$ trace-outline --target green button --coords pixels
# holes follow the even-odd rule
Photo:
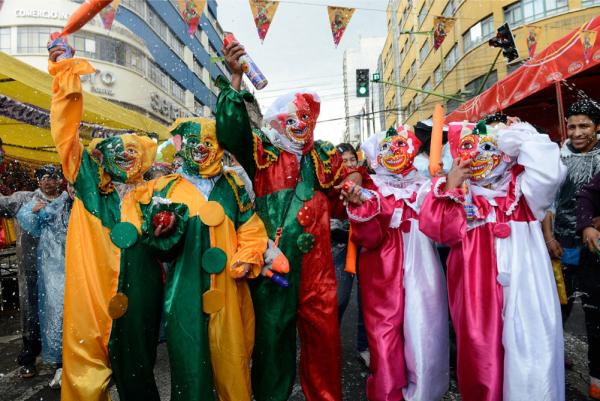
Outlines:
[[[204,271],[210,274],[217,274],[223,271],[226,265],[227,261],[227,256],[224,251],[217,247],[213,247],[204,252],[202,259],[202,267]]]
[[[303,233],[298,237],[297,241],[297,245],[300,251],[305,254],[311,251],[314,246],[315,242],[315,236],[309,233]]]
[[[115,225],[112,229],[110,233],[110,237],[113,243],[118,247],[122,249],[126,249],[131,247],[137,242],[138,236],[138,232],[136,227],[131,223],[127,222],[123,222]]]
[[[295,191],[296,195],[299,199],[303,201],[307,201],[312,199],[314,195],[314,191],[313,187],[309,184],[305,182],[300,182],[297,186]]]

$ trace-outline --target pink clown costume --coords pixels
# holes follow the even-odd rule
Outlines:
[[[458,383],[463,401],[522,401],[544,400],[561,401],[565,399],[563,339],[560,308],[551,264],[542,235],[541,221],[553,201],[558,188],[565,176],[565,169],[559,159],[559,148],[546,135],[538,134],[530,124],[522,123],[493,128],[484,124],[452,123],[449,130],[449,139],[453,156],[471,160],[471,179],[461,188],[446,190],[444,177],[435,179],[421,209],[420,229],[436,241],[451,246],[447,274],[450,311],[457,337],[458,355]]]
[[[396,401],[400,400],[431,401],[439,400],[448,389],[449,377],[448,309],[445,279],[434,244],[419,230],[418,206],[430,188],[429,180],[419,175],[412,164],[421,144],[413,132],[403,125],[397,131],[393,129],[373,135],[361,146],[376,173],[371,176],[372,184],[364,184],[369,191],[368,199],[360,206],[350,204],[347,209],[352,229],[352,238],[362,249],[359,266],[361,299],[371,358],[371,374],[367,382],[367,398],[372,401]]]

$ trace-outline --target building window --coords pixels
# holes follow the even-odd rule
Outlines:
[[[167,34],[168,30],[167,26],[162,20],[152,9],[148,8],[147,11],[147,19],[146,17],[148,23],[160,37],[164,40],[167,38]]]
[[[47,44],[51,32],[63,30],[62,28],[54,27],[19,27],[17,33],[17,53],[47,53]]]
[[[167,43],[171,49],[175,51],[175,53],[181,57],[183,57],[184,47],[184,45],[176,36],[170,29],[168,29],[167,42]]]
[[[416,60],[411,64],[410,71],[410,75],[411,79],[416,76],[417,68]]]
[[[442,69],[440,64],[434,71],[434,83],[437,84],[442,81]]]
[[[8,28],[0,28],[0,51],[9,52],[11,49],[11,29],[10,27]]]
[[[146,3],[145,1],[135,0],[123,0],[121,4],[129,8],[137,13],[141,16],[145,18],[146,14]]]
[[[419,27],[422,25],[428,13],[428,8],[427,8],[425,3],[423,3],[418,15],[418,23]]]
[[[466,85],[465,86],[465,93],[470,97],[476,96],[481,85],[484,79],[487,74],[478,77],[473,80]],[[489,76],[486,81],[485,86],[484,84],[483,90],[490,88],[493,84],[497,82],[497,71],[493,71]]]
[[[442,13],[443,17],[452,17],[455,13],[457,9],[458,4],[461,0],[449,0],[446,5]]]
[[[582,2],[582,6],[584,7],[596,5],[600,5],[600,0],[583,0]]]
[[[465,52],[475,47],[484,41],[494,36],[494,24],[493,17],[492,15],[482,20],[473,26],[466,32],[463,35],[463,47]]]
[[[96,42],[95,38],[91,35],[79,34],[73,34],[69,40],[79,56],[87,58],[96,58]]]
[[[171,83],[171,94],[172,94],[174,98],[178,99],[180,102],[184,103],[185,101],[185,91],[180,85],[173,81]]]
[[[432,87],[431,79],[429,77],[422,86],[423,90],[427,91],[431,91]]]
[[[428,39],[426,39],[423,45],[420,50],[419,57],[420,63],[423,63],[429,54],[430,52],[430,44]]]
[[[458,49],[457,44],[454,44],[454,45],[451,49],[446,55],[444,59],[444,64],[446,72],[447,71],[449,71],[455,66],[458,59]]]
[[[504,8],[504,13],[505,21],[514,27],[514,26],[533,21],[568,10],[568,0],[522,0]],[[596,0],[594,1],[600,3],[600,1]]]
[[[151,81],[166,92],[169,93],[170,80],[168,76],[154,63],[150,62],[149,64],[148,77]]]

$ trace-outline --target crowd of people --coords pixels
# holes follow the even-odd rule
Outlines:
[[[50,128],[63,169],[45,165],[34,173],[40,188],[0,197],[0,214],[18,220],[19,290],[24,342],[18,361],[23,379],[35,376],[37,355],[57,369],[49,386],[60,387],[63,401],[108,400],[109,382],[115,382],[121,400],[160,400],[153,372],[161,331],[169,352],[172,400],[193,401],[217,398],[224,401],[283,401],[289,399],[296,376],[297,340],[300,352],[299,377],[306,400],[342,400],[340,326],[356,280],[358,290],[357,355],[370,370],[365,392],[369,401],[440,400],[449,389],[451,359],[455,362],[458,385],[463,401],[565,400],[565,357],[562,328],[576,297],[581,297],[586,321],[591,398],[600,400],[600,108],[589,98],[572,103],[566,117],[568,141],[561,147],[529,123],[497,113],[479,122],[450,123],[445,129],[440,173],[431,176],[428,168],[432,121],[394,127],[367,138],[358,151],[348,144],[333,145],[313,138],[321,103],[316,92],[296,92],[278,98],[258,123],[250,109],[257,107],[251,94],[241,89],[243,46],[234,42],[222,49],[233,78],[220,78],[216,118],[181,118],[172,123],[171,156],[150,137],[134,133],[93,141],[85,148],[78,133],[83,110],[80,76],[95,71],[84,58],[63,58],[65,49],[57,46],[50,51],[49,70],[54,79]],[[451,343],[456,342],[456,356],[451,358]]]

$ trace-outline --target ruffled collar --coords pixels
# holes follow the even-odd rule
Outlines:
[[[411,199],[414,195],[428,179],[419,174],[415,169],[405,176],[398,174],[393,174],[384,169],[387,172],[376,171],[378,173],[370,176],[374,183],[377,187],[379,192],[385,197],[392,195],[394,196],[396,200],[407,199]]]

